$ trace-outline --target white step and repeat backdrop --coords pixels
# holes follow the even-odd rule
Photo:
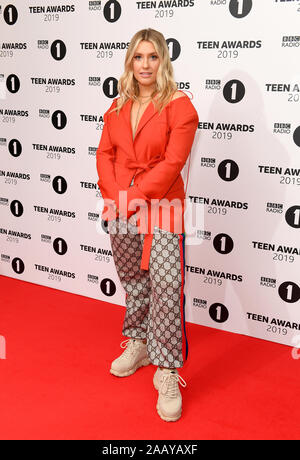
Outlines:
[[[190,96],[199,114],[199,125],[192,151],[187,196],[188,208],[198,215],[192,237],[188,235],[192,220],[187,217],[186,260],[186,319],[190,322],[290,345],[300,342],[300,64],[300,2],[268,0],[166,0],[162,1],[102,0],[63,2],[34,0],[27,2],[0,3],[0,128],[0,235],[1,251],[0,274],[7,276],[125,306],[125,294],[115,271],[109,236],[100,218],[103,202],[97,185],[96,154],[103,126],[103,114],[117,95],[117,82],[122,72],[126,49],[133,34],[142,28],[151,27],[161,31],[167,40],[178,86]],[[187,164],[182,173],[186,180]]]

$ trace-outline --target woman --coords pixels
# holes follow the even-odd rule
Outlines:
[[[110,373],[120,377],[129,376],[140,367],[151,363],[158,366],[153,379],[154,386],[158,391],[157,412],[164,421],[174,421],[180,419],[182,408],[182,399],[178,384],[187,385],[176,369],[182,367],[187,357],[188,346],[185,333],[184,256],[184,186],[181,171],[190,153],[198,122],[198,115],[188,96],[181,91],[177,91],[167,45],[163,35],[159,32],[149,28],[137,32],[132,38],[125,57],[125,70],[118,83],[118,96],[104,115],[104,126],[97,153],[98,184],[105,204],[102,217],[108,224],[114,261],[118,275],[126,293],[126,310],[122,332],[127,339],[120,344],[126,350],[112,362]]]

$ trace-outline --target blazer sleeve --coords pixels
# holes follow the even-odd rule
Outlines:
[[[108,114],[111,109],[115,107],[116,100],[114,100],[109,109],[105,113],[103,117],[104,119],[104,124],[102,134],[100,140],[99,145],[96,152],[96,166],[99,179],[97,183],[101,192],[104,202],[108,199],[118,202],[119,186],[116,181],[115,174],[114,164],[115,154],[115,149],[111,141],[109,130],[109,125]]]
[[[181,103],[177,101],[170,109],[169,117],[170,135],[166,150],[164,159],[157,164],[145,174],[141,182],[137,185],[135,184],[127,189],[127,194],[128,204],[131,200],[142,199],[149,201],[153,198],[162,199],[168,191],[177,178],[185,164],[191,150],[199,120],[197,112],[194,107],[189,98],[186,96],[179,99],[182,99]],[[127,217],[134,213],[129,211]]]

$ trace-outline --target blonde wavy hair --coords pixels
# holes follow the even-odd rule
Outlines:
[[[118,115],[121,109],[128,99],[135,99],[139,94],[139,88],[138,83],[133,73],[133,58],[136,50],[140,42],[144,40],[152,43],[160,59],[160,63],[157,74],[156,83],[156,87],[152,94],[153,99],[157,111],[161,112],[171,99],[174,93],[177,89],[177,86],[173,76],[173,67],[170,59],[168,47],[165,39],[162,33],[150,28],[139,30],[134,36],[133,36],[128,47],[125,58],[124,71],[119,80],[117,88],[118,88],[119,97],[116,108],[112,109],[112,111],[116,110]]]

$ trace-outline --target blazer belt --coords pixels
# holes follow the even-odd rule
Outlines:
[[[116,162],[116,164],[119,164],[129,169],[137,169],[142,171],[146,171],[151,169],[157,164],[160,162],[160,155],[158,156],[153,157],[148,161],[150,162],[140,162],[136,160],[130,159],[126,159],[126,163],[122,163]]]
[[[144,235],[144,239],[143,246],[142,255],[141,259],[140,268],[144,270],[149,270],[149,264],[151,249],[153,237],[153,233],[148,233]]]
[[[149,263],[152,244],[153,237],[153,233],[146,233],[144,236],[143,248],[140,266],[141,269],[145,270],[149,270]],[[147,163],[143,163],[132,160],[129,160],[125,165],[131,169],[137,169],[141,171],[139,172],[146,171],[152,169],[155,165],[159,163],[161,159],[160,155],[154,157]]]
[[[146,233],[144,236],[143,248],[140,266],[141,269],[145,270],[149,270],[149,265],[150,255],[153,237],[153,233]],[[155,165],[159,163],[161,159],[160,155],[152,158],[148,163],[144,163],[140,162],[130,159],[126,161],[127,162],[121,165],[130,169],[134,169],[141,170],[138,172],[146,171],[152,169]],[[122,163],[117,163],[120,164]]]

